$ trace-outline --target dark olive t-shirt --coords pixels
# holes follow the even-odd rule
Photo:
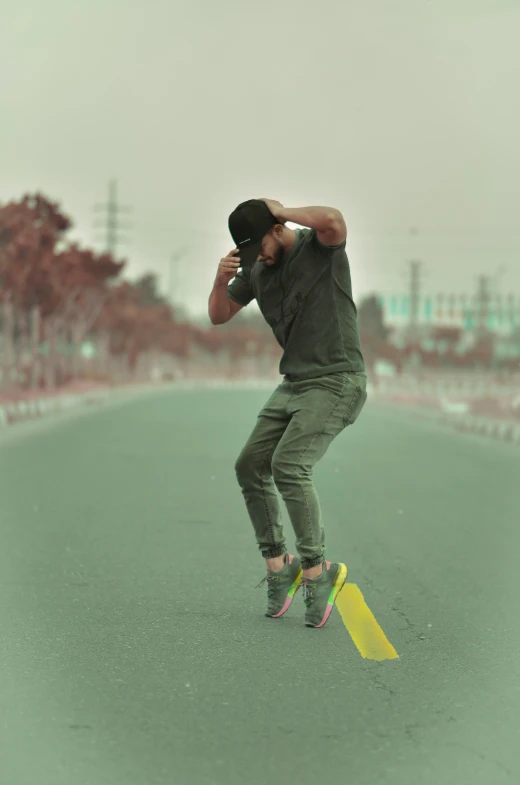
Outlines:
[[[292,380],[308,379],[342,371],[365,373],[365,365],[360,346],[356,307],[353,300],[350,267],[346,252],[346,241],[336,247],[328,247],[319,242],[315,229],[297,229],[294,245],[277,265],[269,266],[257,261],[249,270],[241,270],[228,286],[228,296],[243,307],[256,299],[261,312],[284,351],[280,364],[280,373]]]

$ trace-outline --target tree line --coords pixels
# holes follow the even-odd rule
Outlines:
[[[58,204],[37,192],[0,206],[0,332],[2,339],[2,386],[53,387],[80,375],[82,366],[81,347],[87,339],[92,340],[108,366],[114,358],[131,374],[135,372],[140,356],[152,352],[157,356],[169,356],[181,361],[193,354],[226,357],[229,362],[238,361],[247,355],[277,355],[272,337],[241,319],[231,329],[219,330],[197,326],[181,315],[172,304],[158,294],[156,277],[150,272],[134,282],[122,278],[127,262],[104,252],[98,253],[68,240],[68,234],[74,223]]]

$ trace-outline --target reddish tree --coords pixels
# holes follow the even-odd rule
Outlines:
[[[60,212],[58,205],[49,201],[39,193],[34,196],[26,196],[19,202],[12,202],[0,207],[0,296],[5,300],[9,300],[19,307],[27,309],[34,305],[41,305],[41,300],[51,296],[49,291],[50,285],[45,281],[42,271],[44,262],[52,259],[56,247],[72,224],[69,218]],[[40,275],[35,275],[40,269]]]
[[[46,271],[58,244],[71,224],[70,219],[61,212],[57,204],[51,202],[40,194],[26,196],[19,202],[12,202],[0,207],[0,299],[4,302],[9,326],[5,333],[5,378],[9,378],[13,354],[14,326],[19,334],[19,348],[17,362],[19,380],[21,373],[21,360],[29,342],[29,313],[46,302],[53,303],[53,288]],[[37,381],[34,374],[36,353],[42,335],[36,334],[40,318],[37,313],[35,318],[31,315],[33,354],[33,384]]]
[[[71,331],[74,347],[73,364],[77,358],[77,348],[98,316],[107,293],[107,282],[121,273],[124,263],[116,263],[109,254],[96,254],[89,250],[82,250],[75,244],[63,247],[64,234],[72,225],[70,219],[61,212],[58,205],[37,193],[35,196],[26,196],[19,202],[11,202],[0,209],[0,295],[17,309],[17,316],[21,326],[23,348],[27,340],[29,312],[37,306],[41,320],[41,330],[36,345],[42,340],[49,339],[48,382],[53,385],[57,360],[57,342],[59,334],[66,329]]]
[[[110,336],[109,351],[115,355],[127,355],[129,369],[134,371],[140,354],[150,349],[160,349],[175,353],[178,349],[182,355],[187,353],[187,338],[183,336],[180,326],[175,324],[171,308],[167,305],[140,306],[142,294],[140,288],[127,281],[111,289],[95,327],[107,331]]]
[[[81,249],[75,244],[55,256],[49,274],[54,295],[54,309],[48,316],[46,323],[52,334],[64,329],[69,329],[73,348],[72,361],[72,375],[77,375],[79,348],[82,342],[92,329],[99,316],[108,297],[110,290],[108,285],[111,280],[118,277],[126,262],[116,262],[109,253],[96,254],[90,250]]]

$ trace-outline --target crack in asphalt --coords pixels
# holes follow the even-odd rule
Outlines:
[[[397,693],[393,690],[385,683],[382,681],[382,677],[383,673],[377,673],[377,671],[374,675],[374,684],[377,688],[383,690],[386,694],[385,699],[389,704],[391,701],[391,699],[396,697]]]
[[[512,777],[516,774],[509,769],[502,763],[493,758],[488,757],[484,754],[466,745],[456,742],[442,742],[442,746],[458,747],[459,748],[471,752],[485,762],[489,762],[494,764],[504,771],[507,775]]]
[[[403,631],[407,631],[412,633],[414,638],[417,640],[425,640],[426,636],[423,632],[419,632],[417,628],[410,620],[406,612],[398,605],[402,605],[402,597],[398,597],[394,600],[394,604],[391,606],[391,610],[397,614],[405,623],[407,627],[399,628]],[[406,642],[410,644],[410,641]]]

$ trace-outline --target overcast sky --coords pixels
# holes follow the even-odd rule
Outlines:
[[[72,237],[101,250],[91,206],[106,199],[109,178],[118,178],[120,201],[135,208],[129,245],[120,247],[120,256],[129,260],[125,275],[132,278],[151,269],[164,277],[171,254],[184,246],[187,250],[180,268],[179,295],[191,314],[204,314],[219,259],[234,246],[227,229],[227,216],[241,200],[258,197],[275,198],[288,207],[322,204],[340,208],[346,219],[355,299],[372,290],[392,292],[406,291],[408,259],[424,260],[424,288],[432,292],[472,292],[478,275],[507,268],[495,283],[500,290],[520,292],[520,144],[520,5],[517,0],[278,0],[140,0],[19,0],[2,4],[2,43],[0,49],[0,203],[38,189],[59,202],[76,223]]]

